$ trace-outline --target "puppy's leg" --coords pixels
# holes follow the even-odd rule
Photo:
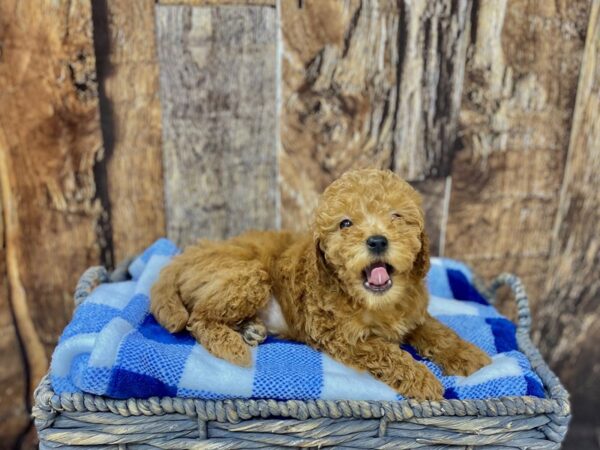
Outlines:
[[[416,348],[419,353],[423,356],[431,359],[441,367],[446,375],[458,375],[467,376],[478,370],[491,362],[490,357],[478,347],[460,338],[455,332],[432,317],[428,315],[424,323],[416,329],[408,336],[407,341]]]
[[[323,343],[322,348],[336,360],[360,370],[368,371],[377,378],[390,386],[403,396],[423,400],[435,400],[443,398],[444,389],[439,381],[427,368],[424,364],[418,362],[408,353],[400,348],[398,344],[376,337],[370,337],[364,341],[353,344],[339,340],[334,340]]]
[[[212,354],[227,361],[237,365],[246,367],[250,366],[252,362],[250,349],[239,333],[226,324],[202,319],[198,319],[191,322],[188,326],[188,330],[205,349]]]
[[[269,277],[259,261],[240,259],[238,255],[231,258],[220,256],[218,263],[207,261],[190,279],[184,280],[180,288],[182,297],[194,300],[187,327],[193,336],[210,352],[216,356],[238,365],[247,366],[251,365],[251,354],[249,345],[238,331],[243,323],[256,316],[257,311],[270,299],[270,286]]]
[[[166,328],[171,333],[182,331],[185,327],[189,318],[189,314],[180,296],[178,285],[178,275],[183,269],[176,258],[172,263],[167,266],[161,271],[158,279],[151,288],[151,304],[150,308],[152,313],[158,322]]]

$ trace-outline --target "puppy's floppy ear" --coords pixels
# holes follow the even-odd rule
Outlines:
[[[323,249],[321,247],[321,243],[319,238],[315,237],[314,243],[315,245],[315,249],[316,261],[320,268],[327,268],[327,263]]]
[[[417,277],[421,279],[425,277],[429,271],[430,265],[429,243],[429,239],[424,229],[420,236],[422,247],[413,264],[412,273]]]

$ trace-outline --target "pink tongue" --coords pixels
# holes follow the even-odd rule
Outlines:
[[[390,278],[385,266],[379,266],[372,269],[368,275],[368,283],[374,285],[381,286],[388,282]]]

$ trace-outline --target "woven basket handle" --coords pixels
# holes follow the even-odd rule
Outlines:
[[[109,275],[105,267],[101,266],[91,266],[83,273],[78,282],[75,290],[74,299],[75,307],[78,307],[93,290],[97,286],[102,283],[109,281]]]
[[[531,327],[531,317],[528,298],[521,280],[513,274],[507,273],[502,273],[494,279],[488,289],[488,290],[494,297],[499,287],[504,285],[508,286],[514,295],[518,313],[517,325],[519,330],[522,330],[529,334]]]
[[[118,265],[117,265],[113,271],[109,273],[105,267],[101,266],[93,266],[88,268],[81,276],[76,286],[74,298],[75,307],[78,307],[97,286],[102,283],[124,281],[130,278],[128,272],[129,264],[135,259],[135,255],[126,259]]]

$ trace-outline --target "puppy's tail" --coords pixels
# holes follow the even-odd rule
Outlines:
[[[181,269],[176,259],[160,271],[158,279],[151,289],[151,312],[159,323],[172,333],[181,331],[186,327],[189,317],[189,313],[185,307],[179,292],[178,283],[178,276]]]

